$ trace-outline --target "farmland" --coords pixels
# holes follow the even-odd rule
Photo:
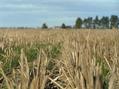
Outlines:
[[[30,30],[20,29],[17,30],[13,29],[1,29],[0,32],[0,89],[119,89],[119,64],[118,66],[119,60],[119,31],[115,29],[109,30],[94,30],[96,29],[90,30],[77,29],[67,30],[62,30],[64,29],[58,30],[50,30],[28,29]]]

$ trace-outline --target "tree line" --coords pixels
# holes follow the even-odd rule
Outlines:
[[[115,15],[110,16],[112,17],[104,16],[100,18],[97,16],[95,18],[91,17],[86,18],[82,19],[83,18],[78,17],[75,22],[75,26],[71,27],[73,26],[68,26],[64,24],[66,23],[61,23],[63,24],[59,27],[64,29],[69,28],[74,28],[81,29],[79,28],[92,29],[110,29],[114,28],[118,29],[119,27],[119,17]],[[46,23],[45,22],[42,26],[43,29],[47,29],[48,27]]]

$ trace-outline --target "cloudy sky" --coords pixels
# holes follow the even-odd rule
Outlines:
[[[26,26],[35,27],[40,26],[43,24],[41,23],[47,22],[47,23],[49,26],[60,25],[63,23],[65,23],[68,25],[73,25],[77,17],[82,17],[82,18],[90,16],[95,17],[96,15],[101,16],[109,16],[113,14],[119,16],[119,0],[0,0],[0,26],[5,27],[5,26],[9,27],[20,26]]]

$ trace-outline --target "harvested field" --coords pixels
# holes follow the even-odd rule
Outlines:
[[[22,29],[17,30],[13,29],[1,29],[0,32],[0,89],[119,89],[119,35],[119,31],[115,29],[109,30],[97,30],[75,29],[69,30],[71,29],[63,30],[64,29],[58,30],[48,30],[42,29],[44,30],[34,29],[26,29],[28,30]]]

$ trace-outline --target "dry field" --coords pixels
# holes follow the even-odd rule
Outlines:
[[[35,29],[31,30],[31,29],[27,30],[21,29],[23,30],[7,29],[3,29],[5,30],[0,30],[0,89],[119,89],[119,35],[119,31],[117,30],[83,30],[41,30]]]

